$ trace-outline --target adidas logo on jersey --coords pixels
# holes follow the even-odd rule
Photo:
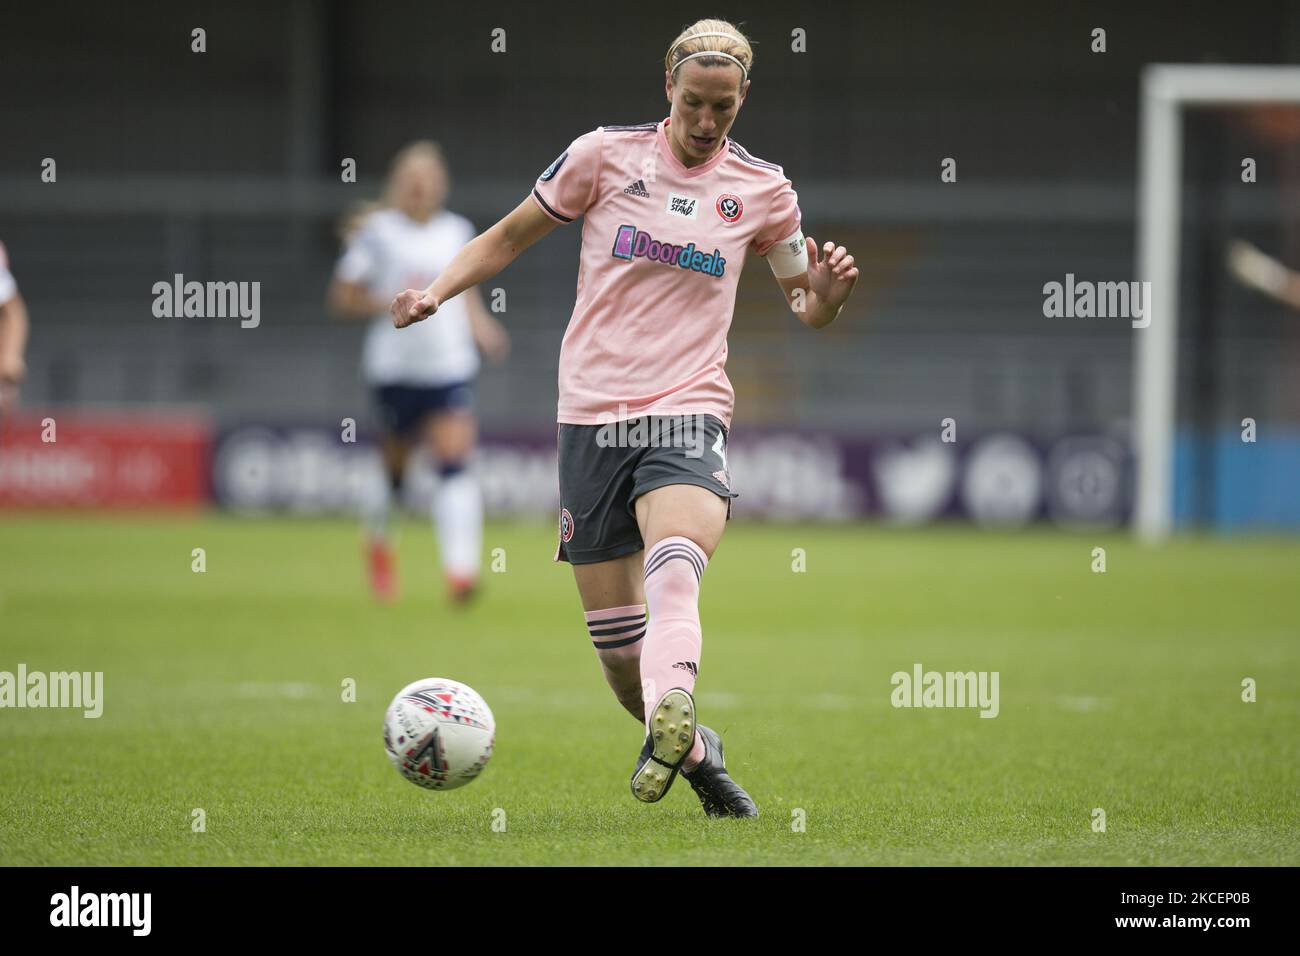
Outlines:
[[[645,185],[643,180],[638,180],[625,188],[624,193],[641,198],[649,198],[649,193]]]
[[[696,662],[690,661],[685,661],[683,662],[678,662],[671,666],[676,669],[682,669],[690,672],[693,677],[698,677],[698,666]]]

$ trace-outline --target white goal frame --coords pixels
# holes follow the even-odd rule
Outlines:
[[[1139,279],[1151,282],[1149,325],[1134,330],[1137,337],[1134,367],[1134,442],[1137,459],[1136,499],[1133,520],[1134,532],[1147,542],[1167,539],[1173,526],[1173,452],[1175,419],[1180,228],[1183,137],[1183,111],[1184,107],[1255,103],[1300,103],[1300,67],[1235,65],[1176,65],[1154,64],[1144,67],[1141,84],[1138,203],[1137,270]]]

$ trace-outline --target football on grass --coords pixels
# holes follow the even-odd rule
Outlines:
[[[434,790],[456,789],[474,780],[484,769],[493,751],[495,728],[494,718],[486,702],[472,687],[454,680],[442,678],[428,678],[409,684],[397,694],[388,708],[384,723],[384,744],[390,760],[401,775],[419,786]]]

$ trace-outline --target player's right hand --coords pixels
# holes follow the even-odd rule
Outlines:
[[[439,304],[437,298],[425,290],[408,289],[397,295],[389,307],[395,327],[401,329],[435,314]]]

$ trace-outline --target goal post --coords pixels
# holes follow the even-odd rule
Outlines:
[[[1143,69],[1141,84],[1137,226],[1137,279],[1151,282],[1149,325],[1134,330],[1137,340],[1133,374],[1134,436],[1137,474],[1133,529],[1142,540],[1157,541],[1167,538],[1173,527],[1173,483],[1179,275],[1184,110],[1188,107],[1242,104],[1300,104],[1300,67],[1280,66],[1150,64]]]

